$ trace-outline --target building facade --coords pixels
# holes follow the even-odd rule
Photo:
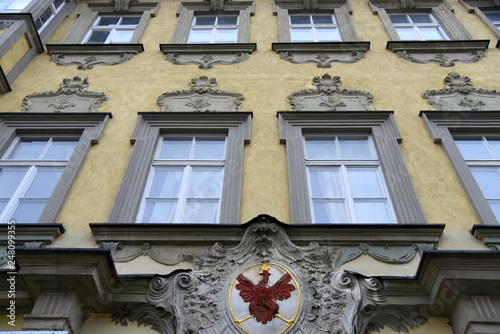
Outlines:
[[[500,91],[497,69],[500,62],[500,4],[495,0],[231,0],[90,1],[0,0],[0,332],[33,333],[298,333],[500,333]]]

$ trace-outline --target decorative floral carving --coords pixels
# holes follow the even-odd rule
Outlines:
[[[481,59],[485,57],[485,52],[481,50],[474,50],[466,52],[449,52],[429,53],[411,52],[404,50],[396,53],[399,58],[405,59],[411,62],[424,64],[427,63],[436,63],[443,67],[450,67],[455,66],[456,62],[468,63],[472,63],[480,61]]]
[[[196,112],[209,111],[236,111],[243,100],[243,95],[239,93],[216,89],[217,83],[215,78],[209,78],[205,75],[198,78],[192,78],[189,84],[191,90],[178,90],[171,92],[164,93],[158,97],[157,101],[160,111],[192,111]]]
[[[10,21],[0,21],[0,31],[7,29],[11,26],[12,26],[14,22]]]
[[[315,64],[319,68],[331,68],[333,63],[337,63],[348,64],[357,62],[361,60],[365,57],[365,51],[343,51],[318,53],[304,52],[297,52],[287,51],[280,53],[280,58],[291,63],[303,64],[310,63]]]
[[[223,65],[229,65],[239,63],[244,61],[249,58],[249,53],[245,52],[226,53],[222,54],[213,53],[202,55],[195,53],[186,53],[165,53],[165,59],[176,65],[189,65],[193,64],[198,65],[198,68],[206,70],[213,68],[216,64]]]
[[[113,0],[113,1],[115,4],[115,11],[118,12],[127,12],[129,9],[129,4],[135,2],[139,2],[136,0]]]
[[[428,99],[428,103],[438,110],[493,110],[497,109],[500,102],[500,93],[495,90],[489,90],[474,87],[469,76],[460,76],[457,72],[452,72],[444,79],[444,83],[447,87],[437,90],[429,90],[421,94],[424,99]]]
[[[296,92],[288,96],[290,103],[295,110],[302,111],[333,111],[340,110],[344,111],[367,110],[371,109],[370,105],[373,101],[372,95],[364,91],[350,90],[340,88],[341,82],[339,75],[333,77],[326,73],[321,77],[313,77],[312,84],[317,88],[303,90]]]
[[[56,53],[51,55],[51,60],[58,65],[63,66],[68,66],[77,65],[78,70],[86,70],[93,69],[97,65],[102,65],[109,66],[121,64],[132,59],[135,55],[132,53],[124,53],[96,55],[90,55],[80,54],[82,55],[74,54],[66,54]]]

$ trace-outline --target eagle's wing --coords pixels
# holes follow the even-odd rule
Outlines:
[[[235,288],[239,290],[240,290],[240,295],[243,299],[244,301],[249,302],[254,299],[256,285],[242,274],[240,274],[237,278],[240,284],[236,284]]]
[[[271,297],[272,299],[277,300],[284,300],[290,297],[291,296],[290,291],[291,291],[295,290],[295,286],[291,284],[288,283],[292,278],[290,274],[286,272],[271,288],[270,286]]]

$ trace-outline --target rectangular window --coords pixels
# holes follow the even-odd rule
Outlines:
[[[193,19],[188,39],[188,43],[236,43],[238,38],[238,15],[196,15]]]
[[[40,31],[45,27],[48,22],[50,22],[61,9],[65,3],[64,0],[55,0],[54,2],[49,5],[35,21],[35,25],[38,31]]]
[[[415,13],[413,14],[389,14],[389,17],[393,25],[401,40],[416,40],[420,41],[437,40],[447,40],[449,39],[437,21],[431,14],[419,13]]]
[[[27,7],[31,0],[0,0],[0,12],[7,13],[17,13],[22,12],[25,7]]]
[[[500,138],[480,136],[471,138],[463,137],[455,137],[455,142],[474,178],[482,192],[486,200],[498,221],[500,221]]]
[[[189,136],[191,137],[165,137],[161,138],[155,155],[137,220],[144,223],[171,223],[175,222],[188,223],[217,223],[219,220],[223,177],[224,177],[225,151],[226,142],[224,137]]]
[[[19,137],[12,144],[0,161],[0,221],[5,222],[13,220],[17,223],[36,223],[50,198],[78,142],[78,138],[63,138],[57,137],[33,138]]]
[[[141,17],[140,15],[127,15],[121,16],[107,15],[105,16],[99,16],[93,24],[83,41],[84,44],[89,44],[93,43],[102,44],[125,43],[130,43]]]
[[[357,137],[341,136],[313,137],[308,136],[304,138],[305,148],[305,158],[311,203],[312,223],[388,223],[395,222],[395,216],[388,197],[379,162],[370,136]]]
[[[318,14],[290,14],[289,18],[291,42],[318,42],[341,41],[339,30],[334,15]]]
[[[484,12],[484,14],[492,23],[496,28],[500,30],[500,12],[496,11],[494,12]]]

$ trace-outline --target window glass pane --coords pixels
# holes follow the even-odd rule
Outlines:
[[[396,30],[401,40],[420,40],[420,38],[416,34],[413,28],[396,28]]]
[[[102,16],[99,21],[97,25],[99,26],[103,26],[116,25],[118,22],[120,18],[121,17],[107,16]]]
[[[497,220],[500,221],[500,201],[496,200],[497,201],[488,201],[489,205],[493,212],[496,217]]]
[[[174,198],[178,197],[182,176],[184,169],[183,167],[169,167],[163,168],[155,167],[153,171],[154,174],[152,183],[150,188],[149,193],[146,197],[169,198]]]
[[[23,197],[38,198],[49,198],[58,182],[63,172],[63,168],[38,168],[35,176],[28,189]]]
[[[236,25],[237,23],[237,16],[222,16],[218,17],[218,25]]]
[[[28,170],[28,168],[4,168],[0,170],[0,198],[10,198],[14,193]]]
[[[113,43],[129,43],[134,33],[134,30],[116,30],[112,40]]]
[[[216,32],[215,42],[223,43],[226,42],[236,42],[237,40],[237,29],[217,29]]]
[[[373,159],[368,140],[366,139],[354,139],[356,140],[348,139],[339,139],[340,150],[341,154],[340,154],[342,159]]]
[[[332,24],[334,23],[332,17],[333,16],[319,15],[320,16],[313,15],[312,18],[313,23],[316,24]]]
[[[217,139],[197,139],[196,141],[193,159],[212,159],[223,160],[225,151],[225,140]]]
[[[484,159],[491,159],[491,156],[486,147],[483,141],[479,139],[475,140],[470,140],[456,139],[455,142],[462,155],[466,160]]]
[[[409,23],[409,21],[407,15],[396,15],[394,14],[389,16],[392,23]]]
[[[293,24],[311,24],[310,16],[308,15],[291,15],[290,18],[290,23]]]
[[[48,200],[21,200],[19,204],[11,218],[13,220],[17,223],[36,223],[38,220]]]
[[[149,199],[146,201],[146,205],[142,219],[139,219],[140,222],[145,223],[173,223],[177,202],[176,200],[155,200]]]
[[[16,0],[14,3],[7,7],[7,9],[10,9],[10,11],[19,11],[25,8],[31,1],[32,0]]]
[[[316,31],[318,41],[322,42],[323,41],[340,41],[341,39],[337,28],[317,28]]]
[[[312,30],[309,28],[291,28],[291,38],[292,42],[302,42],[313,41],[314,39],[313,40]]]
[[[188,138],[184,139],[163,139],[161,150],[158,159],[187,159],[190,157],[190,153],[192,144],[192,138]]]
[[[129,17],[127,16],[128,17],[123,17],[121,22],[120,25],[137,25],[139,23],[140,19],[140,17],[138,16]]]
[[[333,167],[308,167],[309,174],[309,178],[311,193],[311,197],[316,198],[344,198],[344,192],[342,188],[341,183],[340,169]]]
[[[487,17],[487,18],[491,20],[492,21],[500,21],[500,12],[486,12],[484,13]]]
[[[494,159],[500,159],[500,140],[490,140],[489,138],[488,143],[490,146],[491,150],[492,150],[494,155]]]
[[[45,160],[69,160],[75,148],[79,141],[53,141],[50,146],[43,158]]]
[[[64,0],[55,0],[54,3],[55,8],[58,9],[64,2]]]
[[[440,40],[444,39],[444,37],[441,33],[438,28],[434,28],[428,27],[430,28],[424,28],[420,27],[419,30],[425,40]]]
[[[385,197],[382,190],[380,183],[378,172],[378,168],[351,168],[353,167],[347,169],[348,174],[349,182],[353,198],[378,198]]]
[[[195,18],[195,25],[215,25],[216,17],[214,16],[199,16]]]
[[[9,199],[0,199],[0,214],[1,214],[3,210],[6,206],[9,201]]]
[[[335,139],[306,139],[305,142],[306,155],[306,159],[317,160],[329,160],[338,158],[338,154],[336,151]]]
[[[87,43],[104,43],[110,33],[110,31],[92,31],[92,32],[88,40],[87,39]]]
[[[42,22],[43,23],[47,22],[49,18],[53,15],[53,12],[51,7],[49,7],[41,14],[40,19]]]
[[[190,199],[192,200],[187,200],[185,210],[183,214],[182,222],[187,223],[216,223],[218,213],[219,205],[218,201],[212,200],[194,200]]]
[[[191,30],[191,32],[189,38],[189,42],[192,43],[208,43],[211,41],[212,35],[212,29],[208,30],[201,30],[197,29],[195,30]]]
[[[474,176],[476,181],[484,194],[485,198],[490,199],[500,199],[500,172],[499,168],[488,168],[471,168],[471,171]]]
[[[413,23],[433,23],[432,19],[431,19],[430,15],[426,14],[410,14],[409,16]]]
[[[387,204],[387,200],[355,200],[354,204],[358,223],[390,223],[391,221]]]
[[[313,200],[314,223],[347,223],[347,217],[345,209],[344,201],[327,201]]]
[[[190,185],[188,193],[188,197],[193,198],[219,198],[221,193],[222,175],[223,168],[219,167],[193,167],[190,177]]]
[[[35,160],[40,159],[41,154],[47,144],[47,140],[39,141],[41,140],[22,140],[18,145],[14,151],[8,159],[15,160]]]

